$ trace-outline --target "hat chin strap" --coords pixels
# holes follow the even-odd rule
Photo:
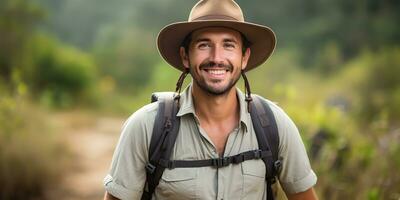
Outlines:
[[[250,86],[246,75],[244,69],[243,71],[242,69],[241,74],[244,80],[245,88],[245,100],[247,103],[248,111],[250,114],[250,102],[252,101],[251,92]]]
[[[173,98],[178,101],[178,106],[179,108],[180,95],[182,87],[183,84],[186,77],[189,72],[189,69],[185,68],[185,72],[184,70],[183,72],[180,76],[176,84],[176,91],[175,89],[176,96]]]

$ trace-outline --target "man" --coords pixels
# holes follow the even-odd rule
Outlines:
[[[258,149],[258,145],[247,105],[249,98],[234,86],[242,74],[262,64],[271,54],[275,46],[275,35],[268,27],[245,22],[240,8],[233,0],[202,0],[193,7],[188,21],[171,24],[162,29],[158,37],[158,48],[163,58],[171,65],[184,73],[190,72],[194,82],[181,94],[179,111],[180,127],[171,158],[175,160],[200,160],[235,155],[248,150]],[[153,195],[153,199],[251,199],[266,199],[265,168],[264,162],[258,158],[220,168],[209,167],[165,169],[159,184]],[[113,158],[111,169],[104,182],[106,190],[105,199],[140,199],[145,189],[146,174],[145,167],[148,162],[148,151],[155,118],[159,104],[157,102],[145,106],[134,113],[125,124]],[[277,177],[289,199],[317,199],[313,188],[317,179],[310,166],[307,155],[296,126],[281,109],[269,101],[264,101],[270,105],[277,123],[279,134],[279,155],[282,159],[282,169]]]

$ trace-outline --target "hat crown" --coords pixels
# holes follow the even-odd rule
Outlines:
[[[236,2],[232,0],[201,0],[193,7],[188,18],[188,22],[196,21],[209,20],[228,20],[244,22],[244,18],[242,10]]]

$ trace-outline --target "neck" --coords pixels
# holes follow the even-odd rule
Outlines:
[[[222,123],[227,121],[232,121],[239,122],[239,103],[237,97],[236,88],[232,87],[227,93],[220,95],[213,95],[206,92],[194,83],[192,88],[192,92],[195,110],[197,115],[202,122],[209,123]]]

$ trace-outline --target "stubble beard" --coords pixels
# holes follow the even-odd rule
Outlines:
[[[189,71],[192,77],[195,82],[195,84],[199,86],[200,88],[201,89],[208,94],[214,96],[219,96],[227,94],[236,84],[240,78],[240,73],[231,79],[228,84],[224,87],[220,88],[213,87],[212,85],[207,84],[205,80],[204,79],[200,79],[197,75],[196,77],[196,73],[194,70],[195,67],[190,65],[190,62],[189,64]],[[229,65],[230,70],[231,68],[230,72],[233,73],[233,67],[231,63]],[[215,83],[219,82],[220,81],[216,81]],[[206,64],[203,65],[207,65],[207,62]]]

